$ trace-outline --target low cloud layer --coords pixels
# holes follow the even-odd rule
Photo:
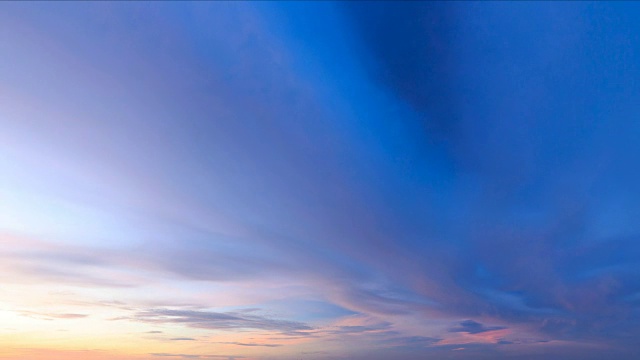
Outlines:
[[[284,333],[293,333],[312,330],[310,326],[299,322],[283,320],[273,319],[250,313],[245,313],[229,312],[225,313],[204,311],[164,309],[149,309],[137,313],[129,320],[158,324],[180,324],[191,327],[216,330],[233,330],[254,329],[278,331]]]
[[[465,320],[459,324],[459,326],[450,329],[449,332],[464,332],[472,334],[476,334],[485,332],[490,331],[506,329],[506,327],[502,326],[486,326],[478,322],[471,320]]]

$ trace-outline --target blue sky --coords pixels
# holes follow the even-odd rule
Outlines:
[[[0,359],[161,359],[168,358],[273,359],[635,359],[640,353],[635,340],[640,333],[640,247],[637,243],[640,209],[639,124],[640,82],[640,6],[634,3],[530,2],[49,2],[0,4],[0,282]]]

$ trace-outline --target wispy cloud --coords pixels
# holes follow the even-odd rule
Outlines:
[[[480,323],[473,320],[466,320],[459,323],[459,326],[449,329],[449,332],[464,332],[472,334],[477,334],[485,332],[505,329],[508,327],[502,326],[486,326]]]
[[[402,348],[420,348],[424,347],[431,346],[438,343],[442,339],[440,338],[420,336],[406,336],[404,337],[392,337],[387,339],[381,340],[381,343],[390,345],[390,346]]]
[[[45,313],[30,311],[18,311],[18,313],[24,316],[31,317],[39,318],[48,320],[61,319],[78,319],[85,318],[89,316],[88,314],[64,313]]]
[[[387,322],[380,322],[375,324],[363,325],[348,325],[338,326],[325,331],[335,335],[354,334],[359,334],[364,333],[385,331],[392,328],[391,323]]]
[[[214,359],[226,359],[230,360],[239,359],[243,359],[247,358],[243,356],[227,355],[214,355],[206,354],[200,355],[202,354],[192,354],[170,353],[150,353],[150,355],[157,357],[175,357],[189,359],[202,359],[200,358],[207,359],[209,358]]]
[[[227,330],[231,331],[233,330],[254,329],[278,331],[285,334],[291,333],[296,334],[312,330],[313,328],[303,323],[299,322],[275,319],[262,316],[250,313],[232,312],[220,312],[188,310],[164,309],[150,309],[137,312],[132,316],[126,319],[140,322],[158,324],[179,324],[190,327],[206,329]]]
[[[233,345],[249,347],[277,347],[284,346],[281,344],[259,343],[253,343],[233,342],[219,342],[217,343],[224,344]]]

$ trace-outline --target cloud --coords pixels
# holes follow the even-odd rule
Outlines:
[[[61,319],[73,319],[84,318],[90,315],[85,314],[80,314],[69,313],[65,314],[47,314],[47,316],[48,316]]]
[[[284,334],[293,334],[304,333],[314,329],[303,323],[292,321],[273,319],[249,313],[233,312],[228,312],[224,313],[220,312],[187,310],[161,309],[151,309],[137,312],[132,316],[124,319],[147,323],[160,324],[181,324],[185,326],[197,328],[233,331],[235,330],[252,329],[279,331]]]
[[[364,325],[346,325],[338,326],[333,329],[327,330],[328,333],[336,335],[347,334],[357,334],[374,332],[378,332],[390,329],[393,325],[389,322],[379,322],[374,324]]]
[[[188,359],[194,359],[192,358],[199,359],[203,358],[206,359],[210,358],[213,359],[225,359],[230,360],[239,359],[243,359],[247,358],[243,356],[229,355],[220,355],[198,354],[192,354],[170,353],[150,353],[150,355],[157,357],[176,357]]]
[[[68,244],[51,241],[45,241],[38,238],[12,235],[3,232],[0,236],[0,242],[6,246],[0,251],[1,267],[5,273],[14,274],[3,278],[9,282],[32,283],[66,284],[80,286],[116,288],[136,287],[140,279],[126,262],[131,260],[131,256],[114,250],[103,250],[98,252],[90,246],[77,244]]]
[[[31,317],[40,318],[48,320],[61,319],[78,319],[85,318],[89,316],[88,314],[68,313],[46,313],[30,311],[19,311],[19,313],[24,316]]]
[[[471,320],[466,320],[462,322],[456,327],[449,329],[449,332],[465,332],[471,334],[477,334],[485,332],[505,329],[508,327],[502,326],[486,326],[478,322]]]
[[[224,344],[235,345],[239,346],[252,347],[278,347],[283,346],[282,344],[278,344],[260,343],[253,343],[233,342],[219,342],[217,343]]]
[[[438,343],[442,339],[440,338],[420,336],[406,336],[404,337],[394,337],[387,339],[381,341],[381,343],[390,345],[395,347],[404,348],[420,348],[424,347],[431,346]]]

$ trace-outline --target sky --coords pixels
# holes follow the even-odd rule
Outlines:
[[[627,2],[0,2],[0,360],[149,360],[204,359],[243,360],[639,359],[640,355],[640,106],[640,4]]]

